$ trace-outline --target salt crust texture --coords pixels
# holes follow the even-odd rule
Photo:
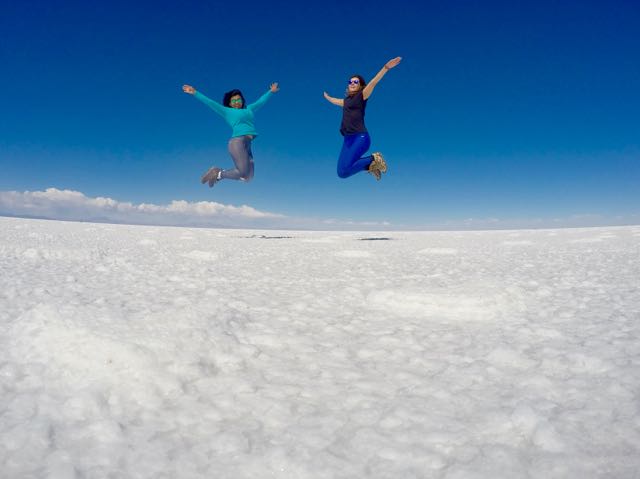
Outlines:
[[[384,232],[389,241],[361,241],[372,233],[218,230],[96,224],[0,218],[0,476],[4,478],[394,478],[637,478],[640,470],[640,227],[482,232]]]

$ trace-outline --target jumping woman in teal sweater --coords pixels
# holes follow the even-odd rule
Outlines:
[[[252,104],[246,105],[244,98],[240,90],[235,89],[225,93],[222,104],[215,102],[188,85],[183,85],[183,91],[194,96],[221,116],[232,128],[232,135],[228,143],[228,149],[236,168],[224,170],[215,166],[210,168],[201,178],[201,182],[213,187],[216,182],[222,179],[228,179],[241,180],[247,182],[253,178],[254,166],[251,144],[252,140],[258,135],[254,125],[254,112],[264,105],[273,94],[279,91],[278,83],[273,83],[268,91]]]

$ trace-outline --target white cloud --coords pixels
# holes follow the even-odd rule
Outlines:
[[[282,214],[261,211],[248,205],[236,206],[207,201],[191,202],[183,200],[174,200],[165,205],[145,203],[136,204],[103,197],[89,197],[78,191],[49,188],[44,191],[0,191],[0,215],[43,218],[61,220],[137,224],[182,226],[223,227],[239,228],[357,230],[389,229],[391,224],[387,222],[362,222],[347,220],[290,217]]]
[[[8,191],[0,192],[0,214],[19,216],[38,217],[62,220],[89,221],[187,226],[269,227],[287,217],[280,214],[260,211],[247,205],[235,206],[212,202],[189,202],[182,200],[175,200],[165,206],[145,203],[135,204],[102,197],[91,198],[78,191],[50,188],[44,191],[24,192]]]
[[[611,217],[588,213],[556,218],[473,218],[409,224],[400,224],[387,221],[359,221],[348,219],[303,218],[262,211],[247,205],[236,206],[207,201],[193,202],[174,200],[165,205],[145,203],[136,204],[103,197],[90,198],[78,191],[50,188],[43,191],[0,191],[0,215],[43,218],[60,220],[158,225],[242,228],[333,230],[377,231],[394,230],[473,230],[528,229],[625,225],[640,224],[640,215],[634,214]]]

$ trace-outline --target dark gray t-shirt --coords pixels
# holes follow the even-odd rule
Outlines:
[[[340,131],[343,136],[351,134],[367,132],[364,121],[365,111],[367,100],[364,99],[362,91],[360,91],[355,94],[347,96],[343,101],[343,116]]]

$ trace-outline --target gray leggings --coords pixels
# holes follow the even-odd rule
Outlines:
[[[221,178],[238,180],[249,181],[253,178],[254,170],[254,166],[253,157],[251,149],[251,142],[254,136],[246,135],[244,136],[231,138],[228,143],[228,150],[235,164],[235,169],[229,169],[221,171]]]

